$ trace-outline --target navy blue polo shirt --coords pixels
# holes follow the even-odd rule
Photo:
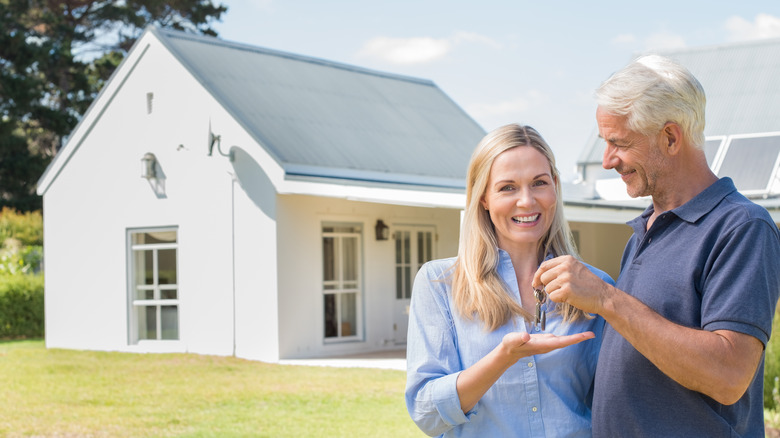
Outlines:
[[[780,291],[780,233],[767,211],[739,194],[730,178],[722,178],[684,205],[658,215],[650,230],[645,229],[653,209],[652,205],[639,217],[628,223],[634,230],[623,254],[617,288],[635,297],[669,320],[684,326],[710,331],[729,330],[754,336],[766,345],[771,332],[773,316]],[[763,358],[752,383],[743,397],[734,405],[723,405],[700,393],[686,389],[666,376],[607,324],[596,372],[593,408],[593,437],[655,437],[694,436],[709,437],[764,436],[763,409]]]

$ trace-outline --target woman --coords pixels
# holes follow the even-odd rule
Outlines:
[[[567,254],[576,255],[568,226],[564,218],[559,176],[551,149],[534,128],[512,124],[494,130],[482,139],[471,157],[467,178],[467,200],[457,258],[430,261],[418,272],[413,288],[408,335],[406,405],[415,423],[430,436],[546,436],[553,437],[590,436],[590,394],[604,321],[564,304],[558,305],[547,301],[540,305],[539,315],[546,319],[544,324],[536,323],[537,299],[531,286],[534,273],[544,259]],[[607,273],[588,267],[606,282],[614,283]],[[544,302],[544,293],[538,291],[539,298]]]

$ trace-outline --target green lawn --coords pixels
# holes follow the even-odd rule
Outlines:
[[[314,367],[270,364],[233,358],[187,354],[139,354],[45,349],[42,341],[0,342],[0,436],[71,437],[361,437],[419,437],[424,436],[409,419],[403,400],[405,373],[401,371],[348,368]]]

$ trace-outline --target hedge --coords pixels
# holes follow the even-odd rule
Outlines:
[[[43,275],[1,275],[0,280],[0,339],[40,338],[44,337],[44,280]]]

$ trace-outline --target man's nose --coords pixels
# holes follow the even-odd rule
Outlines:
[[[607,142],[602,161],[602,167],[606,169],[612,169],[616,167],[619,160],[615,154],[616,148],[612,146]]]

